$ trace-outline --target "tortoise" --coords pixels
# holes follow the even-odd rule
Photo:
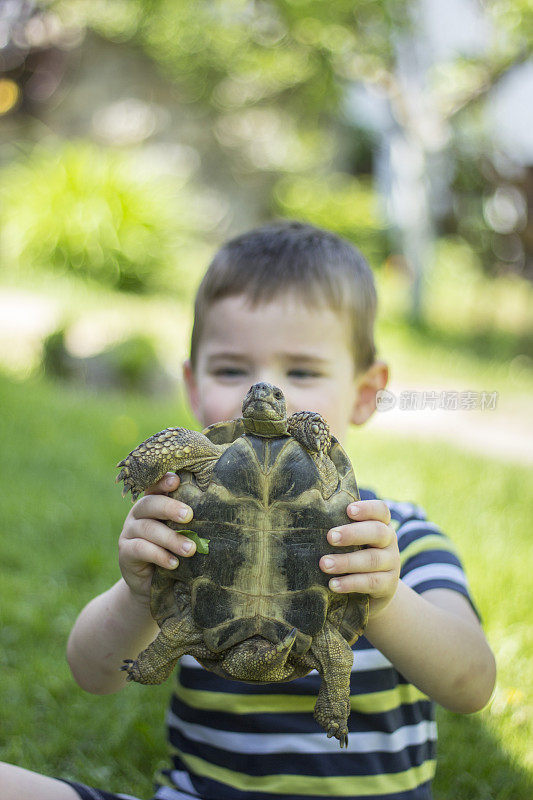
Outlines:
[[[253,683],[286,681],[301,677],[316,668],[322,679],[314,711],[315,720],[343,746],[347,746],[350,703],[350,678],[353,656],[351,646],[364,631],[368,615],[368,595],[334,593],[328,588],[328,578],[317,565],[322,554],[354,550],[329,545],[325,535],[331,527],[348,523],[347,504],[360,498],[350,460],[319,413],[303,411],[287,416],[284,395],[279,388],[263,382],[252,385],[242,404],[242,418],[209,426],[201,433],[176,426],[151,436],[116,466],[122,467],[116,481],[124,481],[123,496],[130,490],[134,500],[168,471],[180,472],[180,486],[170,495],[191,506],[194,514],[192,524],[167,523],[172,529],[209,540],[208,553],[198,551],[172,571],[155,565],[151,588],[150,609],[161,630],[156,638],[134,661],[129,659],[122,665],[130,680],[152,685],[165,681],[183,654],[192,655],[202,666],[225,678]]]

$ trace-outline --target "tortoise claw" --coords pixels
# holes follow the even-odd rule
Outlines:
[[[348,733],[346,729],[342,730],[340,725],[336,722],[331,722],[327,730],[327,737],[330,738],[334,737],[338,739],[340,747],[343,748],[348,746]]]
[[[131,659],[124,659],[123,664],[120,668],[121,671],[127,672],[127,681],[133,681],[134,679],[131,673],[131,668],[136,662]]]

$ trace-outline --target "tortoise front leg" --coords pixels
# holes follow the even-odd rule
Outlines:
[[[310,649],[306,655],[306,661],[319,672],[322,680],[314,711],[314,717],[327,733],[328,738],[335,736],[339,741],[341,748],[348,745],[348,718],[350,711],[350,679],[353,660],[353,652],[344,638],[337,629],[327,620],[320,634],[314,639]]]
[[[136,448],[116,466],[122,468],[115,482],[124,481],[123,497],[131,490],[133,501],[149,486],[160,480],[167,471],[177,471],[185,468],[196,474],[197,480],[201,489],[207,488],[214,465],[220,456],[223,448],[214,444],[204,434],[183,428],[177,427],[166,429],[150,437]]]
[[[322,486],[322,492],[324,499],[328,499],[336,491],[338,484],[338,475],[337,470],[329,456],[331,445],[331,438],[328,423],[318,412],[301,411],[293,414],[288,418],[287,425],[288,433],[300,443],[308,452],[315,462],[321,478]]]

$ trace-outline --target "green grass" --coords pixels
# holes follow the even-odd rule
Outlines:
[[[170,424],[190,424],[190,417],[177,398],[156,402],[138,398],[91,394],[36,379],[17,383],[0,376],[0,461],[3,476],[0,599],[0,657],[2,724],[0,728],[0,758],[45,773],[66,777],[150,797],[152,772],[165,762],[163,715],[169,687],[144,688],[133,684],[116,696],[96,697],[83,693],[72,681],[63,653],[70,628],[83,605],[119,577],[115,545],[128,507],[114,483],[115,463],[142,438]],[[415,500],[458,543],[488,635],[499,661],[499,686],[490,709],[472,717],[440,713],[440,758],[435,790],[437,800],[529,800],[533,794],[532,763],[527,744],[533,740],[531,712],[533,703],[529,674],[533,648],[530,619],[531,520],[533,516],[530,469],[466,455],[453,448],[381,436],[363,430],[354,432],[348,445],[360,483],[395,498]]]

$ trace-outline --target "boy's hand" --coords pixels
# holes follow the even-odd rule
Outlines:
[[[190,556],[194,554],[196,546],[191,540],[168,527],[163,521],[188,522],[192,517],[193,513],[190,507],[179,501],[168,497],[166,493],[175,491],[179,484],[179,477],[173,473],[167,473],[158,483],[148,488],[143,496],[132,507],[125,521],[124,526],[119,538],[119,563],[122,575],[132,593],[138,597],[141,602],[148,604],[154,564],[167,569],[174,569],[179,563],[177,556]]]
[[[348,516],[357,521],[331,530],[326,534],[330,544],[338,546],[364,546],[364,549],[349,553],[323,556],[318,564],[325,573],[343,576],[330,580],[329,585],[333,591],[344,593],[353,592],[368,594],[370,598],[370,614],[374,615],[385,608],[394,596],[398,583],[400,571],[400,559],[395,528],[390,524],[391,516],[388,507],[382,500],[356,501],[347,507]]]

